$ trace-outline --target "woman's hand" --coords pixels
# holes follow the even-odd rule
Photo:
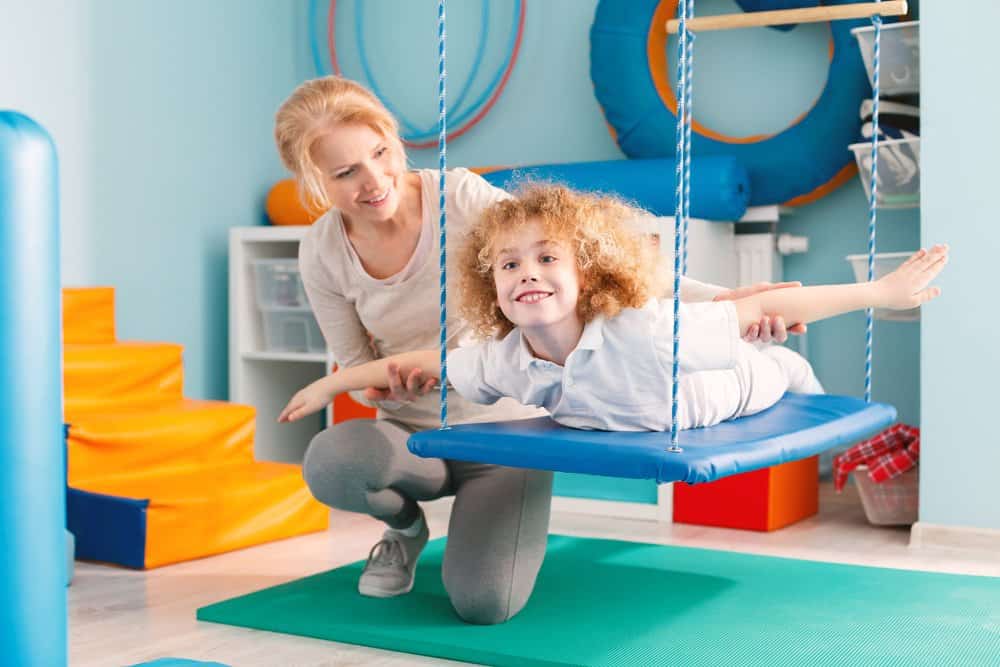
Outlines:
[[[807,330],[806,325],[797,323],[788,328],[782,316],[766,316],[761,318],[760,322],[750,326],[743,338],[746,342],[757,342],[768,343],[772,342],[782,343],[786,341],[789,333],[794,334],[804,334]],[[793,287],[801,287],[801,283],[797,281],[777,283],[763,282],[722,292],[714,297],[712,301],[734,300],[771,290]]]
[[[433,390],[437,383],[437,377],[426,377],[420,368],[415,368],[404,378],[397,364],[389,364],[387,372],[388,389],[372,387],[365,389],[363,394],[366,399],[373,401],[394,401],[403,403],[413,401]]]
[[[325,408],[333,400],[333,396],[325,387],[325,378],[312,383],[295,394],[279,415],[277,422],[281,423],[295,421]]]

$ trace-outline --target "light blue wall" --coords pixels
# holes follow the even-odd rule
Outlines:
[[[993,83],[997,61],[995,27],[1000,19],[1000,6],[987,0],[970,0],[958,12],[952,3],[925,2],[921,27],[922,127],[922,227],[924,243],[948,241],[952,248],[952,260],[940,280],[945,295],[924,314],[923,327],[922,383],[921,522],[1000,529],[1000,441],[993,419],[997,415],[995,378],[1000,377],[1000,358],[995,341],[1000,319],[996,307],[995,275],[990,269],[1000,255],[1000,232],[997,225],[997,159],[1000,154],[996,110],[1000,104],[1000,92]]]
[[[273,0],[246,3],[233,0],[152,2],[47,0],[31,3],[5,2],[0,14],[0,106],[24,110],[49,128],[57,142],[62,168],[63,271],[66,285],[108,284],[116,287],[119,338],[174,341],[185,345],[186,392],[193,397],[224,398],[227,392],[227,235],[229,227],[263,223],[262,202],[269,186],[283,174],[271,140],[273,112],[306,67],[305,4]]]
[[[120,337],[177,341],[185,346],[186,391],[194,397],[225,398],[227,391],[227,264],[229,227],[262,223],[263,200],[270,185],[283,174],[272,144],[273,111],[296,82],[304,58],[302,22],[293,5],[281,0],[247,3],[236,0],[151,2],[115,2],[104,0],[91,3],[86,28],[91,36],[88,79],[92,109],[90,130],[94,154],[88,180],[95,206],[92,251],[96,260],[95,280],[116,286]]]
[[[86,176],[92,169],[90,134],[88,130],[91,111],[90,92],[87,83],[90,72],[88,31],[79,28],[87,23],[88,9],[84,3],[56,0],[37,0],[31,3],[3,0],[0,4],[0,109],[13,109],[28,115],[44,126],[53,138],[57,147],[60,171],[62,276],[66,284],[89,284],[93,279],[95,262],[89,246],[93,221],[90,193],[85,184]]]
[[[624,157],[610,137],[594,96],[589,74],[589,32],[597,2],[593,0],[539,0],[527,3],[527,14],[520,56],[503,95],[488,116],[468,133],[448,145],[449,166],[504,165],[615,159]],[[430,127],[437,120],[437,67],[436,0],[366,0],[364,42],[373,74],[387,101],[417,124]],[[468,75],[475,56],[480,30],[480,2],[453,2],[448,5],[448,98],[453,103]],[[481,91],[488,77],[500,66],[512,25],[514,0],[490,0],[490,33],[481,72],[473,94]],[[364,81],[354,24],[355,0],[338,3],[337,20],[338,58],[346,75]],[[410,151],[411,163],[421,167],[437,165],[437,150]],[[312,68],[303,75],[313,76]]]

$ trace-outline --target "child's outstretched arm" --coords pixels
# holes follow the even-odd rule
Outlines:
[[[316,412],[324,408],[340,393],[372,387],[386,387],[389,365],[398,367],[404,377],[414,369],[421,369],[426,377],[438,377],[440,373],[440,353],[435,350],[418,350],[394,355],[355,366],[341,369],[312,383],[295,394],[277,418],[279,422],[291,422]]]
[[[914,308],[938,296],[941,289],[927,286],[942,270],[948,259],[948,246],[936,245],[928,251],[923,249],[917,252],[891,273],[876,281],[863,283],[789,288],[764,292],[735,300],[741,336],[764,316],[782,316],[786,321],[808,323],[848,312],[872,307],[899,310]]]

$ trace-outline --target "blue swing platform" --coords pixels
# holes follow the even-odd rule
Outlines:
[[[892,406],[844,396],[787,394],[774,406],[758,414],[726,422],[707,428],[680,431],[679,437],[680,453],[669,452],[670,434],[662,432],[617,432],[578,430],[562,426],[547,417],[517,421],[456,425],[449,428],[419,432],[409,437],[408,448],[417,456],[489,463],[514,467],[654,480],[660,483],[675,482],[700,483],[812,456],[833,447],[849,444],[879,432],[896,421],[897,412]]]

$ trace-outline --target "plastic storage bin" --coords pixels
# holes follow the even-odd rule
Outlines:
[[[895,269],[906,259],[911,256],[911,252],[895,252],[891,253],[875,253],[874,276],[876,280]],[[879,319],[901,321],[914,321],[919,319],[920,308],[900,311],[896,310],[874,309],[874,316]],[[856,281],[861,282],[867,281],[867,273],[868,255],[864,254],[848,255],[846,259],[852,266]]]
[[[880,91],[882,95],[918,93],[920,89],[919,64],[919,21],[883,24],[880,43]],[[857,40],[869,79],[873,86],[874,26],[854,28],[851,32]]]
[[[876,205],[880,208],[910,208],[920,206],[920,138],[880,140],[878,146],[878,163],[879,179]],[[871,197],[871,143],[866,141],[861,143],[852,144],[848,147],[854,152],[859,172],[867,198]]]
[[[270,307],[260,307],[264,328],[265,347],[267,351],[299,353],[321,353],[325,351],[325,343],[322,333],[310,308],[304,308]]]
[[[261,308],[308,308],[309,306],[302,284],[299,272],[297,258],[271,258],[252,260],[252,264],[254,271],[257,305]]]
[[[852,475],[857,486],[864,510],[869,522],[876,525],[910,525],[917,521],[919,505],[919,477],[918,468],[914,467],[897,477],[877,483],[869,479],[867,466],[856,467]]]

